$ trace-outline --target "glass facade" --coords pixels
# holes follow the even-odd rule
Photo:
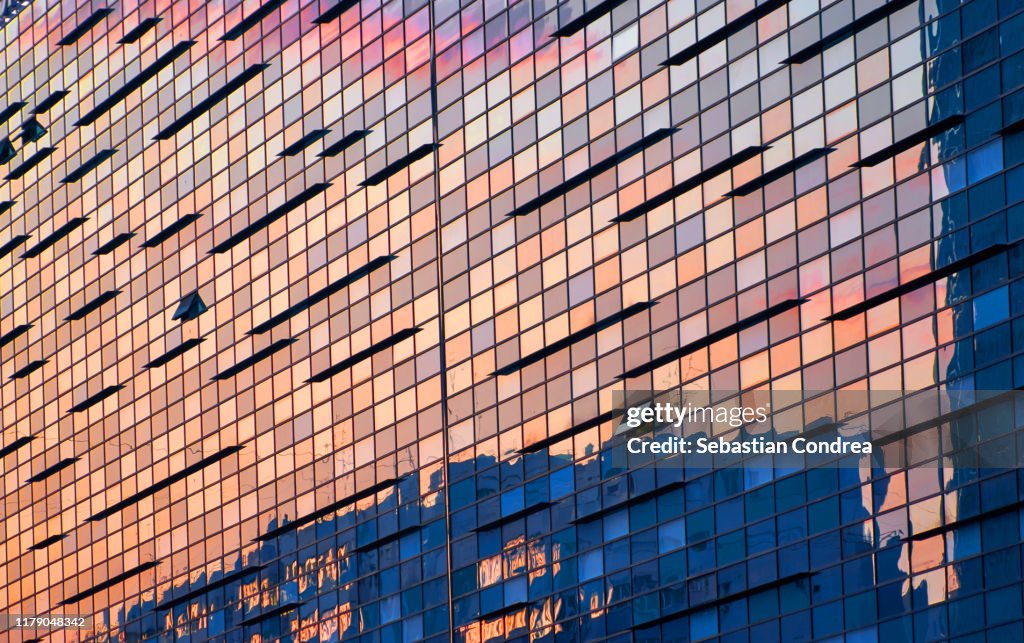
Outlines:
[[[6,2],[2,14],[0,134],[0,496],[0,613],[25,615],[88,614],[90,628],[0,633],[13,641],[617,641],[1023,641],[1024,469],[1024,404],[1005,399],[997,419],[978,413],[930,424],[940,440],[914,441],[916,429],[885,442],[912,465],[814,469],[618,466],[614,396],[623,390],[806,391],[793,411],[806,427],[844,417],[843,396],[902,391],[1007,391],[1024,386],[1024,6],[1022,0],[361,0],[191,0]],[[958,450],[977,441],[1013,457],[999,468],[966,465]]]

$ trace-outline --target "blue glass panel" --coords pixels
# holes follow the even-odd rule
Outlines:
[[[1009,587],[992,591],[986,594],[985,606],[986,610],[987,624],[992,625],[1014,621],[1019,622],[1022,608],[1021,585],[1014,585]]]
[[[686,542],[685,535],[685,523],[684,519],[680,518],[660,525],[658,529],[658,534],[659,552],[664,553],[683,546]]]
[[[1004,286],[973,299],[973,316],[975,329],[979,330],[1004,320],[1009,317],[1009,293],[1008,288]]]
[[[1002,140],[996,139],[968,153],[968,162],[967,166],[968,182],[972,184],[990,176],[1003,169]]]
[[[607,515],[603,518],[604,530],[604,540],[609,541],[626,535],[629,531],[629,515],[627,509],[623,509]]]
[[[698,611],[690,615],[690,635],[693,640],[697,640],[709,637],[718,633],[718,614],[716,609],[707,609]]]
[[[553,500],[559,498],[573,491],[573,472],[571,467],[566,467],[550,473],[550,496]]]
[[[578,559],[578,566],[579,578],[582,580],[588,580],[600,576],[603,572],[603,558],[601,549],[597,549],[581,554]]]
[[[381,622],[386,623],[397,620],[401,618],[401,612],[400,597],[396,594],[383,599],[380,603]]]

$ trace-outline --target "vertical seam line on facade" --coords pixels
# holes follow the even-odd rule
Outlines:
[[[428,2],[430,94],[431,106],[431,129],[434,147],[432,156],[434,163],[433,181],[434,185],[434,203],[436,227],[435,232],[435,261],[437,269],[438,325],[439,346],[441,419],[444,511],[446,532],[446,574],[448,634],[450,640],[454,640],[454,627],[452,577],[453,562],[452,555],[451,510],[449,488],[449,436],[447,370],[445,345],[446,337],[444,321],[445,313],[443,290],[444,286],[442,256],[443,246],[441,238],[442,227],[440,168],[439,148],[441,143],[439,129],[437,87],[436,44],[436,28],[433,2]]]

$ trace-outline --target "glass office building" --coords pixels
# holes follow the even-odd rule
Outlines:
[[[89,616],[87,629],[12,629],[0,635],[11,641],[672,641],[1023,641],[1022,573],[1024,406],[1012,393],[956,405],[921,423],[901,416],[874,465],[793,470],[770,466],[703,469],[622,458],[615,398],[622,391],[799,392],[785,422],[796,431],[836,430],[850,415],[845,396],[1013,391],[1024,380],[1024,2],[1016,0],[250,0],[6,1],[0,58],[0,495],[0,614]],[[983,467],[963,454],[987,446],[1009,460]]]

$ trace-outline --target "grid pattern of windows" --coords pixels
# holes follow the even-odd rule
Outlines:
[[[701,471],[637,461],[620,467],[613,396],[622,390],[809,391],[790,415],[805,424],[844,416],[840,393],[1008,389],[1024,388],[1024,5],[1017,0],[279,0],[60,2],[13,7],[0,21],[0,164],[0,502],[0,612],[91,614],[93,630],[51,632],[45,640],[412,641],[482,640],[757,641],[1022,640],[1024,525],[1020,405],[997,403],[1006,424],[980,414],[936,424],[930,447],[899,434],[884,446],[914,466],[789,472],[768,467]],[[1006,468],[978,467],[970,452],[1011,454]]]

